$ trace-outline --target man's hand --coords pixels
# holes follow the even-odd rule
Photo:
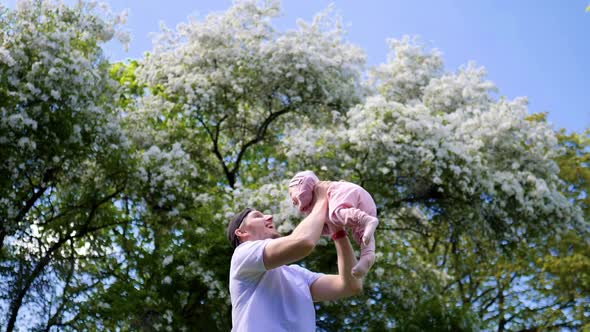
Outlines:
[[[322,235],[331,237],[334,234],[340,231],[340,230],[344,230],[344,228],[345,227],[336,225],[329,220],[326,220],[322,233]]]
[[[329,228],[329,220],[327,202],[327,190],[330,183],[323,181],[316,183],[314,188],[312,205],[314,208],[317,203],[325,205],[326,210],[325,212],[324,225],[321,234],[323,236],[330,236],[333,234],[333,230]]]
[[[315,205],[316,202],[322,200],[326,200],[327,196],[328,182],[324,181],[320,181],[314,186],[313,195],[312,205]]]

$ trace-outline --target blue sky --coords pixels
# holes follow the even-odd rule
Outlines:
[[[548,112],[555,129],[564,128],[577,131],[590,127],[590,13],[584,12],[590,0],[420,0],[378,0],[369,1],[283,0],[283,16],[275,21],[279,30],[295,29],[297,17],[308,21],[317,13],[333,2],[347,28],[349,41],[361,46],[367,53],[370,67],[386,61],[388,50],[386,38],[400,38],[404,35],[419,35],[423,41],[443,52],[447,70],[452,71],[472,60],[488,69],[488,78],[497,84],[501,95],[510,98],[528,96],[530,112]],[[110,43],[106,46],[106,53],[112,61],[140,57],[152,48],[150,33],[159,31],[160,21],[171,27],[188,20],[189,15],[203,18],[212,11],[222,11],[231,6],[232,0],[170,0],[166,1],[112,0],[110,4],[114,11],[129,9],[129,20],[127,26],[133,37],[129,50],[125,52],[120,44]]]

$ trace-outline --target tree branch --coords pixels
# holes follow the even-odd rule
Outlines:
[[[22,305],[22,301],[33,283],[39,276],[52,259],[55,252],[60,249],[63,244],[70,240],[84,236],[90,232],[98,230],[112,225],[105,225],[98,227],[94,227],[90,228],[89,225],[101,205],[115,197],[123,189],[118,189],[113,194],[105,196],[99,201],[94,203],[90,212],[83,225],[81,230],[74,235],[69,235],[63,238],[60,238],[56,243],[52,245],[37,264],[34,269],[21,286],[12,302],[11,301],[9,312],[9,317],[7,325],[6,332],[13,332],[18,314],[18,313]]]

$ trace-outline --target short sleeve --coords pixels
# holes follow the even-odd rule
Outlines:
[[[292,270],[303,278],[308,286],[311,287],[312,284],[319,278],[325,275],[326,274],[313,272],[296,264],[291,264],[293,265],[289,265],[289,266]]]
[[[232,258],[231,265],[230,275],[238,279],[255,279],[261,276],[266,270],[263,259],[264,248],[271,239],[256,241],[248,241],[241,244],[236,248]]]

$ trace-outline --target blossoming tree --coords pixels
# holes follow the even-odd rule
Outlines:
[[[231,321],[227,279],[231,250],[223,233],[231,214],[248,205],[274,214],[280,231],[289,233],[300,219],[288,200],[286,182],[297,170],[312,169],[324,180],[344,179],[364,185],[376,198],[381,224],[377,231],[377,262],[365,282],[365,294],[343,302],[317,303],[319,330],[423,330],[436,326],[444,330],[580,327],[587,314],[589,249],[587,242],[587,139],[554,131],[541,115],[529,115],[525,99],[507,100],[487,78],[485,70],[471,63],[454,72],[446,71],[440,51],[430,50],[410,37],[390,41],[391,55],[386,63],[366,71],[363,51],[346,40],[338,19],[328,11],[288,32],[275,31],[271,20],[281,12],[277,2],[240,1],[227,10],[162,31],[144,58],[109,66],[99,47],[115,35],[129,41],[117,26],[123,19],[84,3],[74,8],[51,2],[23,2],[18,9],[1,11],[0,82],[0,147],[2,162],[1,194],[0,309],[8,314],[0,319],[0,326],[71,330],[112,329],[135,330],[230,330]],[[335,250],[323,239],[319,248],[303,262],[314,271],[336,271]]]
[[[113,98],[117,85],[109,76],[109,65],[102,55],[101,44],[113,38],[124,17],[114,16],[107,10],[93,9],[91,3],[80,3],[76,8],[53,2],[20,1],[15,11],[0,7],[0,124],[0,251],[3,327],[12,332],[22,307],[26,305],[31,316],[61,313],[60,289],[67,293],[70,283],[67,277],[61,280],[61,287],[54,288],[51,281],[55,275],[71,275],[83,262],[79,261],[77,251],[99,231],[117,222],[117,214],[113,214],[112,199],[120,194],[125,186],[126,151],[128,147],[123,133],[120,128],[117,101]],[[50,305],[40,299],[50,298]],[[63,294],[64,299],[74,294]]]

